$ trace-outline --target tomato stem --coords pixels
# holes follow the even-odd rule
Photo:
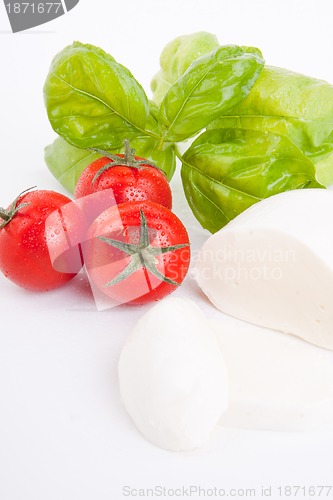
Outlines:
[[[10,216],[6,210],[1,207],[0,208],[0,218],[4,220],[5,221],[9,221],[10,217]]]
[[[159,261],[157,257],[169,252],[175,251],[189,246],[189,243],[167,246],[154,246],[150,244],[149,230],[146,217],[142,209],[140,212],[140,238],[139,243],[134,244],[121,241],[102,236],[97,236],[98,239],[115,248],[122,251],[129,256],[129,264],[117,276],[104,285],[107,287],[114,286],[142,268],[147,278],[149,272],[162,281],[174,286],[179,286],[179,283],[169,278],[159,271],[157,267]],[[146,283],[150,283],[149,278]]]
[[[124,158],[125,164],[129,164],[130,165],[134,163],[135,159],[135,149],[134,149],[130,147],[130,143],[128,139],[125,139],[124,142]]]
[[[3,221],[0,225],[0,229],[1,229],[9,223],[17,212],[18,212],[24,207],[30,204],[28,203],[22,203],[18,205],[17,204],[18,201],[21,196],[32,189],[33,189],[37,186],[33,186],[33,187],[27,189],[21,192],[12,203],[8,209],[7,210],[1,207],[0,208],[0,217]]]
[[[111,160],[98,170],[92,180],[92,186],[102,174],[104,172],[110,168],[117,166],[128,166],[126,167],[141,169],[150,166],[155,168],[161,172],[166,173],[155,164],[146,159],[135,159],[135,149],[131,148],[129,140],[125,138],[124,143],[124,153],[122,157],[117,154],[113,154],[98,148],[88,148],[88,150],[93,151]]]

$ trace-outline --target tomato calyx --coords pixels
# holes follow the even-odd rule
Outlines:
[[[26,206],[30,204],[30,202],[20,203],[17,207],[17,203],[20,197],[25,193],[31,190],[36,188],[36,186],[27,189],[21,192],[15,199],[11,204],[8,209],[3,209],[5,208],[0,207],[0,219],[2,219],[2,223],[0,225],[0,229],[1,229],[6,226],[19,211]]]
[[[121,282],[140,269],[145,269],[162,281],[174,286],[179,286],[180,284],[166,276],[157,269],[158,260],[156,256],[183,248],[189,246],[189,243],[175,245],[162,247],[158,246],[153,246],[150,244],[147,221],[142,208],[140,211],[140,236],[138,245],[119,241],[108,237],[98,236],[98,239],[122,251],[130,256],[130,261],[126,268],[122,271],[114,278],[105,285],[105,286],[109,287]]]
[[[131,148],[130,144],[128,139],[124,139],[124,156],[122,157],[108,152],[98,148],[87,148],[91,151],[98,153],[112,161],[106,164],[98,170],[92,180],[93,185],[97,180],[103,173],[105,171],[115,166],[125,166],[133,168],[141,169],[150,166],[155,168],[160,171],[164,173],[163,170],[153,163],[145,159],[135,159],[135,149]]]

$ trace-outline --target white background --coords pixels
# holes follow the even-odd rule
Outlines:
[[[333,485],[333,427],[305,433],[259,432],[218,428],[208,445],[196,453],[167,453],[151,445],[139,435],[121,406],[118,392],[116,367],[120,350],[133,324],[146,308],[122,308],[97,313],[89,291],[80,279],[62,289],[43,294],[28,293],[0,277],[0,500],[122,500],[124,486],[146,488],[158,485],[174,488],[183,485],[200,485],[207,488],[257,488],[257,498],[261,498],[261,487],[284,485]],[[205,0],[201,2],[174,0],[163,1],[149,0],[81,0],[72,11],[52,22],[26,32],[11,34],[4,4],[0,3],[0,205],[7,206],[19,192],[31,186],[63,191],[44,165],[43,148],[56,137],[48,122],[44,108],[42,88],[52,57],[73,40],[99,45],[128,67],[149,93],[149,82],[159,66],[158,59],[163,46],[177,35],[204,30],[217,34],[221,44],[239,44],[259,46],[268,64],[278,65],[333,82],[333,4],[331,0]],[[176,174],[173,183],[175,191],[175,210],[188,226],[195,250],[207,235],[192,218],[185,204]],[[212,308],[199,293],[189,277],[176,294],[193,297],[211,314]],[[276,487],[270,498],[279,498]]]

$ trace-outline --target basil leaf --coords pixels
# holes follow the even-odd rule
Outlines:
[[[256,52],[240,47],[230,45],[220,47],[196,60],[168,91],[160,107],[160,122],[165,128],[164,141],[182,141],[194,135],[213,120],[245,98],[261,72],[264,62],[262,58]]]
[[[76,42],[67,47],[54,58],[44,86],[44,94],[47,111],[50,122],[55,131],[70,143],[81,148],[91,147],[112,148],[122,147],[124,138],[130,139],[138,133],[144,130],[149,115],[148,102],[145,92],[129,71],[101,49]]]
[[[184,189],[187,200],[194,214],[202,226],[213,233],[217,231],[244,210],[260,200],[287,190],[307,188],[318,188],[323,187],[315,180],[315,166],[287,137],[275,134],[236,128],[231,129],[218,129],[206,131],[196,139],[184,155],[181,174]]]
[[[266,66],[255,84],[246,99],[237,106],[210,124],[207,128],[218,128],[243,127],[261,131],[267,131],[287,136],[298,148],[316,164],[317,178],[326,185],[333,183],[333,86],[324,81],[309,77],[280,68]]]
[[[44,155],[45,161],[50,171],[59,182],[71,193],[73,193],[78,179],[84,169],[93,161],[101,156],[100,154],[73,146],[60,137],[58,137],[53,143],[47,146],[44,151]]]
[[[160,104],[169,89],[184,73],[190,65],[199,57],[213,50],[219,46],[216,36],[206,32],[199,32],[191,34],[180,36],[168,43],[163,50],[160,57],[160,63],[161,69],[153,78],[151,82],[151,88],[154,94],[153,99],[155,103]]]

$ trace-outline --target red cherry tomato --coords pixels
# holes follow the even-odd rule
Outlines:
[[[147,160],[138,156],[134,156],[134,150],[130,149],[127,141],[125,141],[125,154],[109,154],[100,150],[95,150],[105,155],[96,160],[86,167],[79,178],[76,186],[74,195],[76,199],[107,189],[112,189],[116,204],[135,201],[152,201],[171,209],[172,205],[172,196],[170,186],[164,172]]]
[[[89,229],[87,240],[84,246],[84,257],[86,268],[94,292],[101,294],[103,303],[108,297],[110,306],[125,303],[140,304],[159,299],[172,292],[182,283],[188,270],[190,259],[189,239],[186,229],[178,217],[167,208],[152,202],[148,201],[119,204],[110,208],[103,212],[93,223]]]
[[[7,210],[0,209],[0,216],[2,220],[0,231],[0,269],[5,276],[18,285],[24,288],[37,291],[48,290],[58,287],[67,282],[75,276],[82,265],[78,244],[83,238],[84,225],[80,219],[80,211],[68,197],[56,192],[45,190],[36,190],[20,195]]]

